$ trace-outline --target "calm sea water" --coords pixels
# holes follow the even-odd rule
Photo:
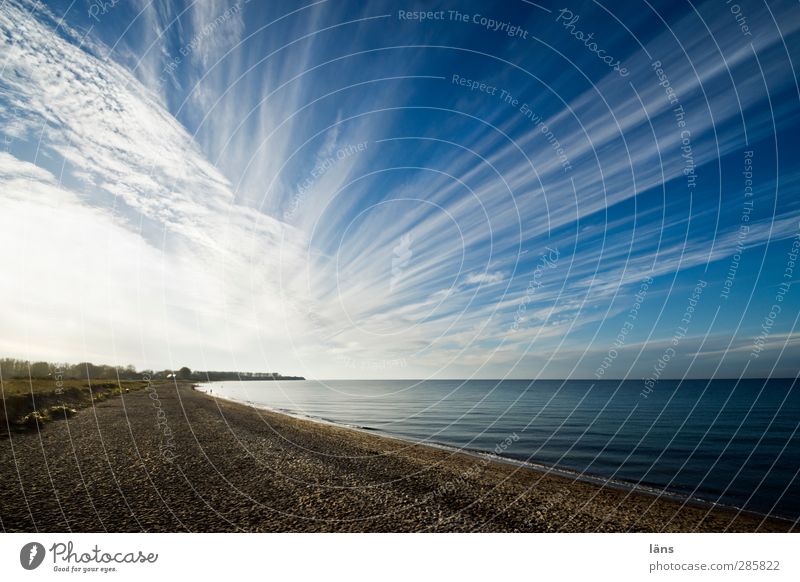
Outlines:
[[[220,382],[202,386],[216,395],[262,407],[371,430],[417,442],[432,443],[499,454],[508,458],[612,480],[618,483],[660,489],[679,495],[795,519],[800,516],[800,384],[791,380],[766,380],[660,381],[648,398],[641,397],[642,381],[393,381]]]

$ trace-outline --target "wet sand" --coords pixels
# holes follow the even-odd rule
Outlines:
[[[34,432],[0,439],[0,525],[4,531],[106,531],[409,532],[533,532],[790,531],[794,523],[725,509],[691,505],[638,492],[624,491],[457,452],[423,446],[256,409],[207,396],[188,385],[166,385],[109,399],[66,420],[51,423]]]

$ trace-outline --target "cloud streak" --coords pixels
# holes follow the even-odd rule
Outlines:
[[[195,367],[273,369],[321,377],[352,376],[360,367],[342,369],[342,362],[363,362],[366,375],[376,374],[375,362],[404,360],[408,376],[590,376],[644,276],[656,279],[640,328],[643,353],[658,354],[658,342],[669,337],[683,289],[701,274],[713,281],[741,251],[741,151],[756,150],[758,180],[744,250],[746,264],[735,290],[739,321],[711,322],[717,297],[706,308],[701,322],[715,338],[738,337],[755,327],[781,264],[785,245],[797,232],[797,203],[786,196],[800,170],[774,157],[780,123],[792,123],[790,103],[796,87],[782,39],[797,35],[800,24],[780,2],[772,9],[783,25],[779,35],[767,12],[754,13],[751,25],[763,33],[748,41],[708,4],[672,20],[668,29],[652,6],[639,19],[653,30],[641,43],[598,13],[598,26],[625,57],[628,78],[598,67],[556,25],[528,40],[525,48],[541,58],[515,57],[508,40],[455,24],[439,29],[399,27],[389,5],[335,7],[326,1],[303,7],[215,1],[189,4],[139,3],[133,13],[114,13],[87,35],[74,14],[54,31],[56,16],[26,3],[6,2],[0,14],[4,58],[0,78],[0,110],[9,146],[0,158],[4,242],[24,241],[8,263],[23,275],[3,286],[5,353],[21,356],[100,360],[156,366],[190,363]],[[451,80],[454,73],[485,81],[517,99],[471,93]],[[537,259],[549,249],[558,249],[559,263],[536,274]],[[43,273],[55,273],[60,284],[26,293]],[[796,350],[792,321],[775,330]],[[526,10],[512,15],[521,23],[543,18]],[[54,327],[54,312],[69,313],[69,324]],[[656,69],[663,70],[676,97],[672,102]],[[730,351],[731,367],[743,364],[741,349]]]

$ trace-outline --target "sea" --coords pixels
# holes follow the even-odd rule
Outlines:
[[[796,520],[800,519],[800,386],[795,379],[708,380],[660,380],[649,393],[642,381],[540,380],[374,380],[220,382],[203,384],[198,388],[219,397],[322,422],[341,425],[414,442],[462,450],[617,487],[643,490],[692,502],[720,505]]]

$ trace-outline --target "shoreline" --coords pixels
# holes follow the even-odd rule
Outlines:
[[[547,476],[557,476],[578,481],[603,488],[609,488],[624,492],[645,495],[657,499],[666,499],[708,510],[723,510],[749,516],[755,519],[768,519],[786,522],[788,526],[794,525],[794,520],[787,516],[763,513],[684,494],[655,486],[639,484],[618,479],[610,479],[598,474],[583,473],[567,468],[511,458],[478,449],[462,448],[434,441],[419,442],[400,436],[387,433],[375,428],[347,424],[299,413],[212,394],[198,389],[199,384],[195,384],[191,388],[207,397],[294,419],[357,432],[397,441],[403,444],[442,450],[447,452],[466,455],[493,463],[506,464]]]
[[[65,420],[47,424],[34,432],[0,439],[0,521],[3,531],[150,532],[615,532],[793,532],[794,523],[718,507],[702,508],[638,491],[624,491],[465,452],[412,443],[376,433],[302,419],[205,394],[187,383],[153,387],[152,392],[134,391],[104,401]]]

